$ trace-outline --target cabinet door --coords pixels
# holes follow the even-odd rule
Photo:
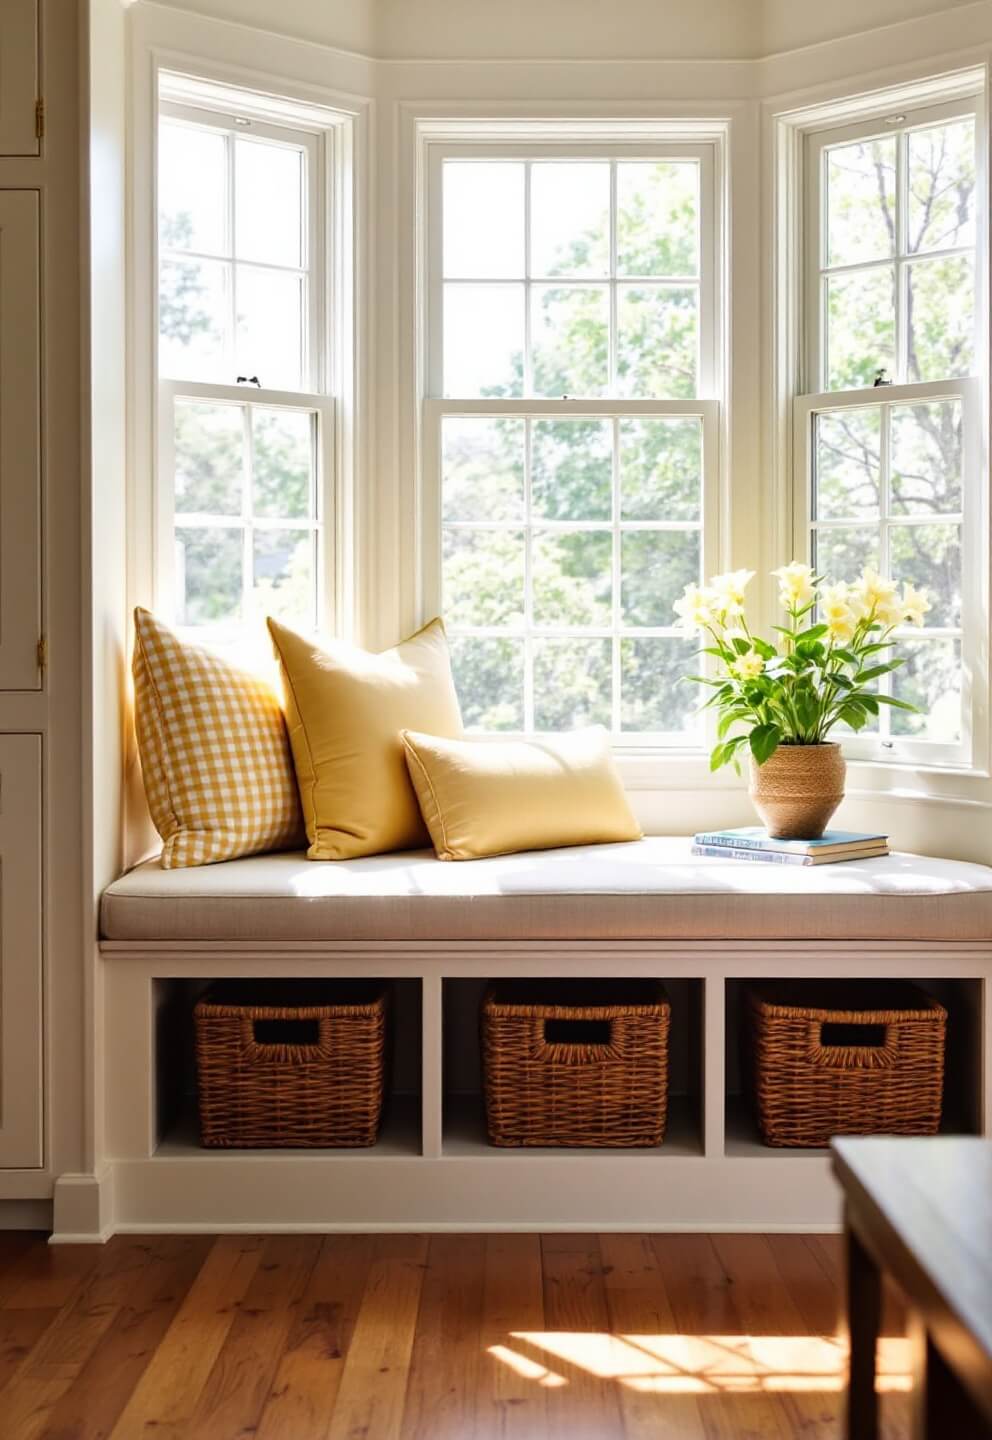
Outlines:
[[[43,1165],[42,1009],[42,776],[40,735],[0,735],[0,1168],[35,1168]]]
[[[36,155],[40,153],[40,144],[37,133],[36,104],[39,97],[39,0],[2,0],[0,7],[0,155]]]
[[[34,690],[41,687],[38,644],[41,636],[41,564],[40,367],[39,195],[37,191],[0,191],[0,690]]]

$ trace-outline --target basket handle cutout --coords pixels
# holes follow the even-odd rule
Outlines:
[[[884,1024],[845,1022],[822,1022],[819,1042],[823,1048],[841,1047],[876,1048],[884,1046],[887,1038],[887,1028]]]
[[[889,1068],[898,1060],[898,1027],[871,1021],[860,1022],[848,1020],[811,1022],[809,1029],[809,1061],[828,1069],[852,1071]]]
[[[253,1039],[258,1045],[317,1045],[320,1040],[320,1022],[317,1018],[294,1019],[254,1019],[252,1023]]]
[[[612,1039],[612,1023],[608,1020],[574,1019],[559,1019],[544,1020],[544,1040],[547,1045],[560,1044],[595,1046],[608,1046]]]

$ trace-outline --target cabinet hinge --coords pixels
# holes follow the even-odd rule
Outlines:
[[[39,670],[43,671],[47,668],[48,658],[48,648],[47,637],[43,635],[39,639],[37,646],[37,663]]]
[[[35,110],[35,121],[36,137],[39,139],[43,138],[45,131],[45,104],[44,99],[40,98],[36,101]]]

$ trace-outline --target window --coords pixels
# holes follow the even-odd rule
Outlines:
[[[177,81],[179,100],[163,76],[158,143],[159,596],[177,624],[225,643],[272,614],[310,630],[323,618],[326,495],[333,461],[325,317],[323,194],[323,135],[258,117],[248,97],[231,112],[190,104],[189,82]]]
[[[808,543],[813,565],[834,580],[851,581],[866,565],[928,591],[930,606],[922,630],[905,631],[898,649],[905,665],[881,681],[886,693],[919,707],[916,713],[883,705],[873,728],[850,740],[852,755],[873,758],[969,763],[972,707],[983,622],[984,564],[979,537],[983,505],[979,436],[983,355],[976,287],[979,265],[979,161],[976,104],[973,98],[813,134],[807,138],[807,316],[809,395],[797,401],[799,544]]]
[[[429,602],[445,615],[466,726],[477,731],[541,732],[601,722],[620,744],[699,744],[696,693],[676,680],[692,663],[693,644],[674,631],[673,601],[715,558],[719,427],[714,146],[663,145],[652,148],[437,145],[430,148],[424,472],[429,503],[425,555]]]

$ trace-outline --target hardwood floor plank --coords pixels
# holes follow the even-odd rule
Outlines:
[[[547,1434],[567,1440],[604,1440],[623,1435],[623,1421],[614,1381],[602,1373],[608,1366],[608,1346],[603,1340],[610,1330],[603,1265],[597,1236],[554,1234],[541,1237],[547,1348],[535,1346],[529,1354],[562,1374],[567,1383],[547,1390]]]
[[[88,1276],[95,1270],[102,1247],[91,1245],[50,1246],[46,1240],[29,1246],[0,1277],[0,1308],[7,1309],[61,1308],[75,1295]]]
[[[437,1234],[430,1238],[406,1393],[402,1429],[403,1440],[462,1440],[475,1431],[481,1344],[481,1327],[485,1269],[485,1238],[481,1235]]]
[[[20,1368],[60,1312],[56,1309],[20,1309],[0,1312],[0,1391],[6,1385],[16,1371]]]
[[[672,1354],[672,1346],[664,1339],[675,1334],[675,1322],[658,1261],[649,1236],[632,1234],[605,1234],[600,1237],[610,1328],[616,1343],[617,1384],[626,1440],[705,1440],[705,1429],[697,1395],[679,1390],[687,1382],[664,1356]]]
[[[405,1395],[428,1248],[425,1236],[383,1236],[376,1239],[368,1281],[347,1355],[328,1434],[331,1440],[400,1440]]]
[[[165,1237],[153,1242],[140,1273],[128,1277],[130,1281],[124,1302],[120,1305],[113,1325],[102,1337],[89,1360],[55,1406],[45,1431],[45,1440],[106,1440],[194,1281],[213,1243],[206,1237]]]
[[[197,1403],[259,1265],[264,1239],[256,1236],[225,1236],[215,1239],[205,1261],[112,1431],[112,1440],[181,1440]]]
[[[802,1235],[777,1235],[772,1240],[771,1251],[775,1265],[793,1304],[801,1316],[808,1332],[826,1338],[842,1335],[843,1330],[843,1301],[839,1276],[829,1273],[807,1242],[809,1237]]]
[[[335,1235],[325,1237],[284,1352],[275,1374],[260,1419],[256,1440],[321,1440],[327,1433],[371,1264],[373,1242],[371,1236]]]
[[[533,1440],[546,1434],[547,1417],[546,1390],[561,1379],[550,1370],[521,1356],[517,1334],[540,1333],[545,1329],[541,1243],[537,1234],[498,1234],[485,1237],[485,1267],[479,1344],[480,1359],[475,1440]]]
[[[320,1252],[321,1238],[311,1235],[277,1235],[266,1239],[257,1268],[196,1405],[187,1430],[188,1440],[235,1440],[254,1434],[274,1376],[299,1310],[300,1304]]]

